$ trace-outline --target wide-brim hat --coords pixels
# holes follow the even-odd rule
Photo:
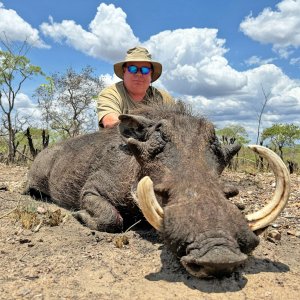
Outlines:
[[[142,47],[134,47],[136,48],[129,49],[125,58],[125,60],[114,64],[114,71],[117,76],[122,79],[124,74],[123,67],[124,64],[130,62],[147,62],[151,63],[153,68],[152,73],[152,78],[151,82],[153,82],[157,80],[160,76],[162,72],[162,65],[158,62],[152,60],[152,56],[151,55],[146,48]]]

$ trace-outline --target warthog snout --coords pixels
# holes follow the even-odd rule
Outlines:
[[[190,252],[187,256],[183,256],[180,261],[184,267],[190,274],[199,278],[207,278],[211,276],[216,277],[220,277],[232,273],[234,269],[243,263],[247,259],[247,255],[241,253],[235,253],[230,249],[224,246],[220,246],[211,249],[207,253],[202,256],[201,251],[195,249]]]

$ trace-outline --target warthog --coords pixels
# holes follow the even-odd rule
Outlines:
[[[74,216],[82,223],[94,230],[113,232],[122,231],[123,227],[133,224],[138,218],[141,210],[147,221],[159,231],[169,247],[178,257],[188,272],[198,277],[218,276],[229,273],[246,260],[247,256],[258,244],[260,240],[252,231],[265,227],[276,218],[286,204],[289,192],[289,176],[285,166],[272,151],[260,146],[252,146],[253,150],[268,158],[277,178],[277,185],[273,199],[269,204],[258,212],[244,217],[239,209],[226,198],[233,190],[220,183],[220,175],[231,159],[240,149],[239,145],[221,146],[218,141],[212,123],[205,119],[194,115],[182,105],[144,107],[132,115],[119,115],[120,123],[118,128],[108,129],[70,139],[42,151],[36,158],[29,172],[27,191],[34,191],[49,196],[56,204],[75,211]]]

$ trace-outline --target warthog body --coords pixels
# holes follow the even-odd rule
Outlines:
[[[258,245],[258,238],[250,229],[245,217],[225,196],[224,190],[219,180],[220,173],[240,147],[222,148],[216,138],[213,125],[205,119],[194,116],[181,106],[173,106],[147,107],[140,110],[138,115],[121,115],[119,128],[107,129],[74,138],[42,151],[35,160],[28,175],[28,191],[36,191],[48,196],[58,205],[75,211],[74,216],[81,222],[92,229],[111,232],[121,231],[141,217],[136,201],[136,191],[139,180],[145,176],[150,176],[154,184],[154,192],[159,203],[162,207],[164,217],[159,229],[166,242],[179,258],[186,269],[195,276],[203,277],[231,272],[238,265],[245,261],[247,254]]]

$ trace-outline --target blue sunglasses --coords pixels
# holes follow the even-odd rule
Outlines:
[[[149,74],[152,68],[150,67],[143,66],[141,67],[140,68],[134,65],[129,65],[131,66],[127,66],[127,70],[132,74],[137,74],[140,70],[140,72],[142,75],[146,75]]]

